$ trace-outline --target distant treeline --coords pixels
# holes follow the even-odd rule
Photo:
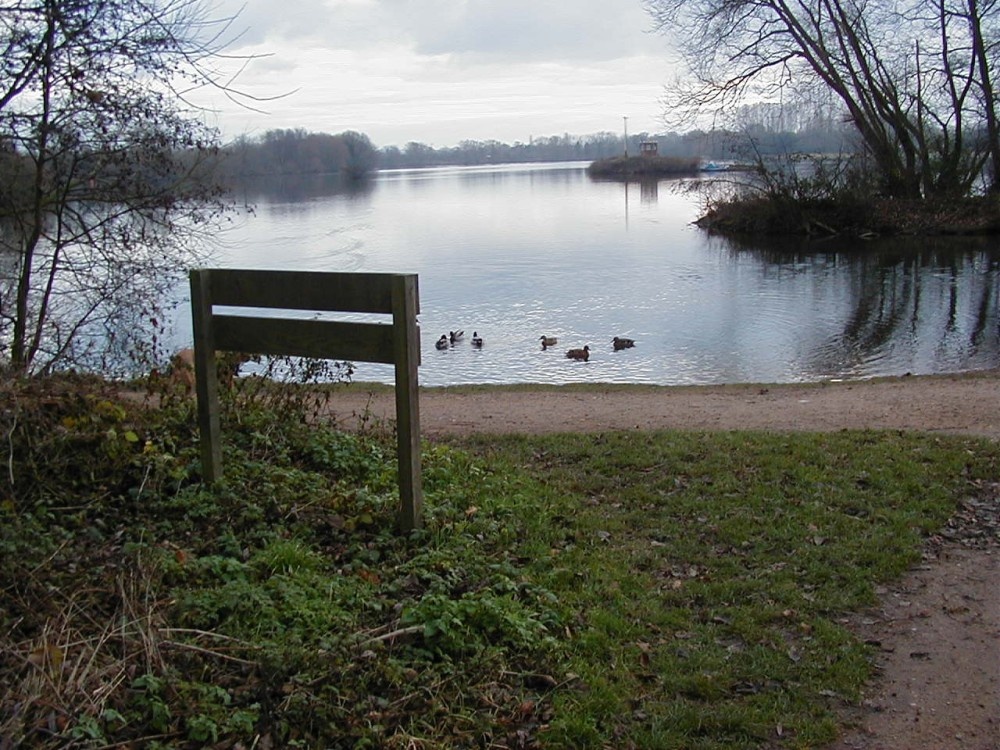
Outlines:
[[[583,136],[565,135],[531,138],[528,143],[466,140],[453,147],[436,148],[417,142],[377,149],[367,135],[353,130],[334,135],[297,129],[276,129],[256,137],[243,137],[217,150],[195,151],[179,156],[178,165],[188,164],[187,173],[206,181],[234,187],[274,183],[276,177],[299,178],[303,176],[334,177],[355,182],[378,169],[416,168],[451,165],[475,165],[559,161],[596,161],[624,155],[627,147],[623,135],[607,132]],[[643,132],[628,135],[627,152],[631,157],[639,154],[641,143],[656,142],[660,157],[688,160],[731,159],[789,153],[831,153],[844,149],[845,131],[835,120],[796,122],[763,122],[757,119],[758,124],[738,131],[717,130],[653,135]],[[30,190],[25,167],[30,157],[0,137],[0,207],[17,203],[16,197]]]
[[[221,152],[220,169],[224,181],[231,182],[246,178],[282,175],[314,175],[339,173],[348,178],[361,178],[378,167],[378,152],[367,135],[351,130],[336,135],[309,132],[303,129],[275,129],[255,138],[243,137],[226,146]]]
[[[379,149],[379,166],[384,169],[458,165],[475,165],[548,161],[594,161],[624,154],[626,150],[624,134],[603,132],[585,136],[564,135],[530,139],[528,143],[517,142],[510,144],[497,141],[462,141],[456,146],[436,149],[423,143],[411,142],[402,148],[391,146]],[[845,133],[842,129],[826,125],[793,131],[777,130],[764,126],[738,131],[719,130],[661,134],[637,133],[628,135],[627,151],[630,156],[639,154],[642,142],[655,142],[660,156],[687,159],[728,159],[744,157],[751,151],[759,154],[834,152],[844,148]]]
[[[837,120],[831,118],[767,121],[758,115],[752,124],[737,130],[695,130],[684,133],[651,134],[646,132],[629,134],[627,144],[623,134],[604,132],[582,136],[563,135],[532,138],[526,143],[518,141],[510,144],[494,140],[463,140],[456,146],[437,148],[419,142],[376,148],[366,134],[350,131],[335,135],[308,132],[302,129],[272,130],[257,138],[241,138],[223,149],[223,171],[227,179],[261,176],[339,174],[351,178],[361,177],[376,169],[394,169],[457,165],[464,166],[511,163],[563,161],[595,161],[625,154],[638,155],[642,143],[656,142],[659,156],[683,159],[736,159],[774,154],[839,152],[844,149],[850,132]]]

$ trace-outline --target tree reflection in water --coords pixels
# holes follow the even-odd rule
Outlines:
[[[825,266],[838,269],[837,277],[847,280],[842,289],[850,312],[843,320],[843,329],[815,349],[811,365],[817,373],[849,372],[883,358],[920,360],[922,351],[941,366],[953,361],[958,369],[970,362],[982,362],[987,367],[1000,360],[1000,253],[991,237],[942,237],[902,237],[867,241],[833,238],[809,241],[762,238],[723,239],[732,253],[753,255],[773,269]]]

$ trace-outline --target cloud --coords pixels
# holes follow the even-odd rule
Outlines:
[[[288,95],[263,106],[268,115],[238,110],[225,101],[213,101],[219,126],[229,135],[293,126],[336,133],[349,128],[366,132],[381,146],[416,140],[443,146],[465,139],[528,140],[531,136],[616,130],[628,114],[630,131],[657,128],[661,84],[669,77],[663,39],[645,32],[650,23],[639,0],[332,0],[299,0],[277,3],[272,0],[248,0],[233,28],[246,30],[230,51],[245,55],[268,55],[252,61],[237,81],[237,88],[260,98]],[[215,14],[239,10],[236,0],[221,0]]]
[[[299,0],[277,4],[270,0],[250,0],[238,8],[233,0],[225,0],[215,7],[224,14],[239,13],[233,28],[243,32],[239,44],[251,45],[266,41],[296,40],[304,46],[353,50],[396,44],[411,46],[417,54],[430,56],[453,55],[463,58],[463,63],[531,60],[610,59],[650,52],[663,44],[659,38],[644,32],[651,24],[639,0],[609,3],[604,0]]]
[[[483,60],[490,61],[601,60],[632,56],[649,49],[654,41],[641,33],[649,22],[638,1],[609,3],[598,0],[470,0],[461,1],[435,0],[433,14],[412,15],[407,26],[412,29],[417,52],[425,54],[455,54],[467,61]],[[402,0],[389,0],[389,4],[404,5],[412,11],[413,4]]]
[[[322,36],[324,27],[328,24],[331,13],[327,0],[296,0],[292,2],[275,2],[271,0],[221,0],[211,5],[209,16],[231,18],[235,40],[234,45],[236,49],[255,46],[267,41],[278,41],[288,39],[308,39],[314,36]]]

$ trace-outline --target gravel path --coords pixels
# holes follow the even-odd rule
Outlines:
[[[986,371],[959,375],[911,377],[803,385],[742,385],[677,387],[567,386],[563,387],[429,388],[420,390],[421,431],[427,436],[514,432],[532,434],[566,431],[589,432],[608,430],[656,429],[814,431],[849,429],[892,429],[969,434],[1000,439],[1000,371]],[[335,394],[331,406],[344,427],[352,427],[363,414],[382,419],[395,416],[392,390],[366,388],[364,384],[355,384]]]

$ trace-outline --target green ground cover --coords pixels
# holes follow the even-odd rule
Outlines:
[[[677,432],[483,438],[425,445],[426,528],[402,537],[393,528],[396,502],[392,438],[379,424],[352,435],[304,421],[301,403],[236,398],[226,412],[226,482],[210,490],[200,483],[191,405],[182,399],[155,410],[120,400],[88,381],[49,386],[6,384],[4,480],[0,503],[0,744],[29,747],[387,747],[705,748],[816,747],[836,736],[839,711],[854,702],[871,671],[869,652],[845,627],[844,616],[873,602],[875,584],[893,579],[918,559],[923,539],[998,469],[998,446],[981,440],[867,432],[806,435]]]

